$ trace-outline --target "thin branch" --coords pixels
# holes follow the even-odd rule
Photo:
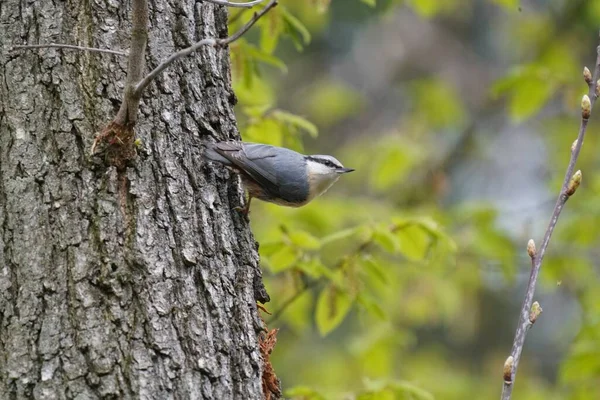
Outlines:
[[[127,52],[89,47],[77,46],[73,45],[61,44],[49,43],[51,44],[25,45],[13,45],[9,50],[13,50],[21,49],[28,50],[48,48],[58,48],[75,50],[93,52],[104,53],[122,56],[126,56],[129,54]]]
[[[261,3],[265,0],[256,0],[243,3],[229,2],[231,1],[221,0],[204,0],[218,5],[224,5],[229,7],[238,8],[251,8],[256,5]]]
[[[166,60],[159,65],[137,84],[133,93],[135,96],[140,97],[144,89],[165,69],[176,60],[189,55],[197,50],[201,47],[207,45],[217,47],[224,47],[238,39],[243,35],[264,15],[272,8],[278,4],[278,0],[272,0],[259,12],[254,14],[251,20],[231,36],[224,39],[207,38],[202,40],[187,48],[173,54]]]
[[[145,64],[145,56],[148,34],[148,7],[147,0],[133,0],[132,5],[132,22],[131,45],[129,54],[128,67],[125,85],[124,96],[121,106],[114,121],[120,125],[135,124],[139,106],[140,96],[135,93],[135,86],[142,76]]]
[[[133,128],[137,120],[137,115],[141,97],[135,94],[135,85],[141,79],[145,64],[145,56],[148,34],[148,5],[147,0],[132,0],[132,30],[127,72],[122,102],[115,119],[95,137],[91,147],[91,154],[94,154],[99,143],[111,143],[118,147],[119,151],[114,152],[114,158],[111,163],[123,167],[129,159],[135,156],[135,150],[133,146],[135,136]]]
[[[315,287],[322,281],[318,279],[315,279],[303,285],[303,287],[297,291],[289,298],[272,314],[271,318],[267,322],[267,326],[278,320],[287,308],[291,306],[294,302],[300,298],[302,294]]]
[[[527,333],[541,312],[541,308],[537,302],[533,304],[533,298],[536,284],[541,267],[542,261],[559,217],[566,202],[575,192],[581,181],[581,171],[573,173],[584,139],[591,111],[600,90],[598,82],[600,75],[600,46],[597,46],[597,57],[593,76],[587,68],[584,69],[584,78],[589,87],[589,93],[582,99],[582,117],[577,139],[573,144],[571,151],[571,157],[565,175],[563,183],[541,245],[540,252],[536,251],[532,240],[528,245],[528,252],[532,260],[532,265],[530,277],[520,315],[511,352],[504,366],[504,381],[501,400],[510,400],[516,375],[517,369]]]

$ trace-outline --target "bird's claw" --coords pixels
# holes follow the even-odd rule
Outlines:
[[[234,208],[235,210],[245,216],[248,216],[251,202],[252,197],[249,197],[244,207],[239,206]]]
[[[243,207],[239,206],[234,208],[235,211],[240,213],[241,214],[247,216],[249,213],[249,208],[247,207]]]

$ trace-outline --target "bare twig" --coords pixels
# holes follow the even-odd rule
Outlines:
[[[131,46],[129,54],[128,66],[123,101],[114,122],[120,125],[135,124],[141,96],[135,90],[135,86],[142,76],[145,63],[145,53],[148,35],[148,7],[147,0],[133,0],[132,5],[132,23]]]
[[[16,49],[14,50],[21,49],[28,50],[48,48],[58,48],[76,50],[94,52],[104,53],[122,56],[127,56],[127,52],[89,47],[77,46],[73,45],[61,44],[49,43],[51,44],[26,45],[13,45],[10,50]]]
[[[541,312],[541,308],[537,302],[533,303],[534,292],[542,261],[561,212],[566,202],[575,192],[581,182],[581,171],[573,173],[584,139],[591,111],[600,91],[600,85],[598,81],[600,77],[600,45],[597,49],[597,57],[593,77],[588,69],[584,69],[584,78],[589,87],[589,93],[582,98],[582,116],[578,136],[571,149],[571,156],[554,210],[538,253],[532,240],[528,245],[528,252],[532,261],[531,273],[520,315],[510,356],[504,366],[503,375],[504,381],[501,400],[510,400],[518,365],[527,333]]]
[[[122,103],[116,117],[95,138],[91,147],[91,154],[95,153],[98,143],[108,143],[116,150],[111,152],[110,163],[121,168],[125,166],[128,160],[132,159],[136,153],[133,143],[135,139],[133,128],[137,120],[137,114],[141,97],[135,93],[135,85],[141,79],[145,64],[145,53],[148,35],[148,7],[147,0],[132,0],[132,24],[131,43],[128,61],[128,66]]]
[[[250,8],[254,6],[263,2],[265,0],[257,0],[241,3],[232,2],[224,0],[204,0],[218,5],[224,5],[229,7],[240,8]]]
[[[272,8],[278,4],[278,0],[272,0],[259,12],[254,14],[251,20],[231,36],[223,39],[208,38],[204,39],[185,49],[179,51],[173,54],[167,59],[159,65],[138,83],[133,93],[135,96],[139,97],[145,88],[165,69],[176,60],[189,55],[197,50],[201,47],[207,45],[217,47],[224,47],[238,39],[244,34],[264,15]]]

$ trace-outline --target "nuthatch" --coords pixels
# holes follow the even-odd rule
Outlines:
[[[207,143],[205,156],[208,160],[220,163],[232,169],[240,175],[243,183],[249,194],[247,205],[241,210],[247,214],[252,197],[285,206],[298,207],[303,206],[330,188],[339,178],[343,174],[354,171],[354,169],[346,168],[334,157],[326,155],[304,155],[289,149],[261,144],[227,141],[229,142]]]

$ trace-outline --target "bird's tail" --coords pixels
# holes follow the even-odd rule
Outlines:
[[[204,142],[205,149],[203,154],[204,158],[209,161],[218,162],[222,164],[229,165],[232,163],[217,152],[216,149],[219,144],[211,142]]]

